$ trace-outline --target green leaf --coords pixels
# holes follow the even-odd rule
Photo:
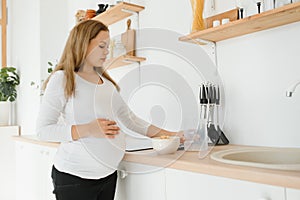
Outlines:
[[[16,86],[20,84],[20,80],[19,76],[16,71],[16,68],[12,67],[8,67],[4,68],[1,68],[0,73],[0,101],[7,101],[7,100],[11,101],[15,101],[17,96]]]
[[[50,73],[54,70],[52,68],[48,68],[48,73]]]

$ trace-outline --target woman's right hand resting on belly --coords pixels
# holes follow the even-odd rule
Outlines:
[[[73,140],[77,140],[81,138],[91,137],[102,138],[108,138],[113,139],[119,132],[120,128],[117,126],[115,121],[110,120],[102,118],[101,118],[94,120],[89,123],[80,125],[72,125],[72,136]]]

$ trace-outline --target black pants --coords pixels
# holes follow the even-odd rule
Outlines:
[[[113,200],[114,198],[117,179],[117,171],[106,177],[99,179],[85,179],[66,173],[58,171],[53,165],[52,172],[52,176],[54,187],[53,193],[55,194],[57,200]]]

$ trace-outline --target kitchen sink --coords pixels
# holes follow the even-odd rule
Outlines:
[[[246,166],[272,169],[287,170],[295,170],[300,171],[300,148],[272,148],[256,147],[251,148],[239,148],[220,151],[211,154],[212,159],[223,163]]]

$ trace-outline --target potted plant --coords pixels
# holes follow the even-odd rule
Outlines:
[[[17,93],[16,86],[20,84],[20,80],[19,76],[16,71],[16,68],[12,67],[2,67],[0,71],[0,111],[1,109],[0,116],[0,126],[9,125],[9,119],[11,115],[11,103],[15,101],[17,97]]]

